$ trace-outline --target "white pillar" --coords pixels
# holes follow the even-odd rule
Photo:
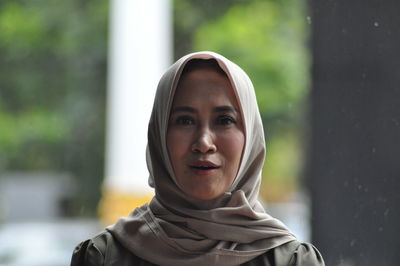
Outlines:
[[[147,184],[148,174],[145,158],[145,150],[147,142],[147,128],[157,84],[159,79],[170,63],[172,51],[171,9],[169,0],[111,0],[110,5],[109,58],[108,76],[106,158],[105,175],[103,196],[100,208],[100,213],[110,212],[110,208],[120,208],[114,204],[126,204],[122,202],[110,202],[110,197],[115,199],[118,194],[124,195],[125,200],[131,196],[140,202],[136,197],[148,198],[152,191]],[[122,213],[121,216],[129,213]]]

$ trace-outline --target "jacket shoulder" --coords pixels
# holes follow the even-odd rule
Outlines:
[[[113,236],[110,232],[106,230],[91,239],[81,242],[75,249],[71,261],[71,266],[129,266],[133,265],[142,266],[149,266],[154,265],[140,258],[121,245]]]
[[[290,254],[290,260],[288,265],[297,266],[325,266],[325,264],[321,254],[316,247],[309,243],[301,243],[297,241],[294,241],[282,246],[281,248],[277,250],[277,256],[282,256],[285,254]]]
[[[109,232],[104,231],[99,234],[91,239],[86,240],[77,245],[73,252],[71,262],[71,266],[93,266],[98,265],[96,266],[104,265],[106,250],[109,238],[111,237]]]
[[[280,246],[274,248],[243,265],[248,266],[264,265],[267,266],[323,266],[325,265],[322,257],[320,253],[312,244],[306,243],[301,243],[297,241],[292,241],[287,243]]]

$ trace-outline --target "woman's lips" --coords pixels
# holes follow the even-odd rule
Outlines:
[[[220,166],[210,161],[206,161],[200,160],[198,161],[197,161],[190,163],[189,167],[197,174],[200,175],[208,175],[213,173],[219,169],[220,167]]]

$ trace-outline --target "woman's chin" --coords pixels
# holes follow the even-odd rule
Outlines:
[[[223,191],[221,192],[210,189],[212,190],[208,190],[202,189],[200,190],[192,191],[186,194],[191,197],[198,200],[203,200],[205,201],[212,200],[218,197],[223,194]]]

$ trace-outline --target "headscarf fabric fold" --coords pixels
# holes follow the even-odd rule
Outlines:
[[[161,78],[157,90],[148,129],[148,143],[146,154],[149,173],[149,185],[155,188],[155,196],[150,203],[138,208],[128,217],[122,218],[108,229],[124,247],[143,259],[158,265],[240,265],[278,246],[296,239],[283,223],[267,214],[258,199],[262,168],[265,155],[265,146],[264,133],[253,86],[248,76],[241,68],[221,55],[211,52],[198,52],[184,56],[171,66]],[[229,190],[214,200],[201,200],[188,197],[178,186],[168,154],[166,139],[170,109],[181,74],[187,62],[194,59],[216,60],[221,69],[226,73],[232,85],[240,107],[245,131],[245,145],[239,170]]]

